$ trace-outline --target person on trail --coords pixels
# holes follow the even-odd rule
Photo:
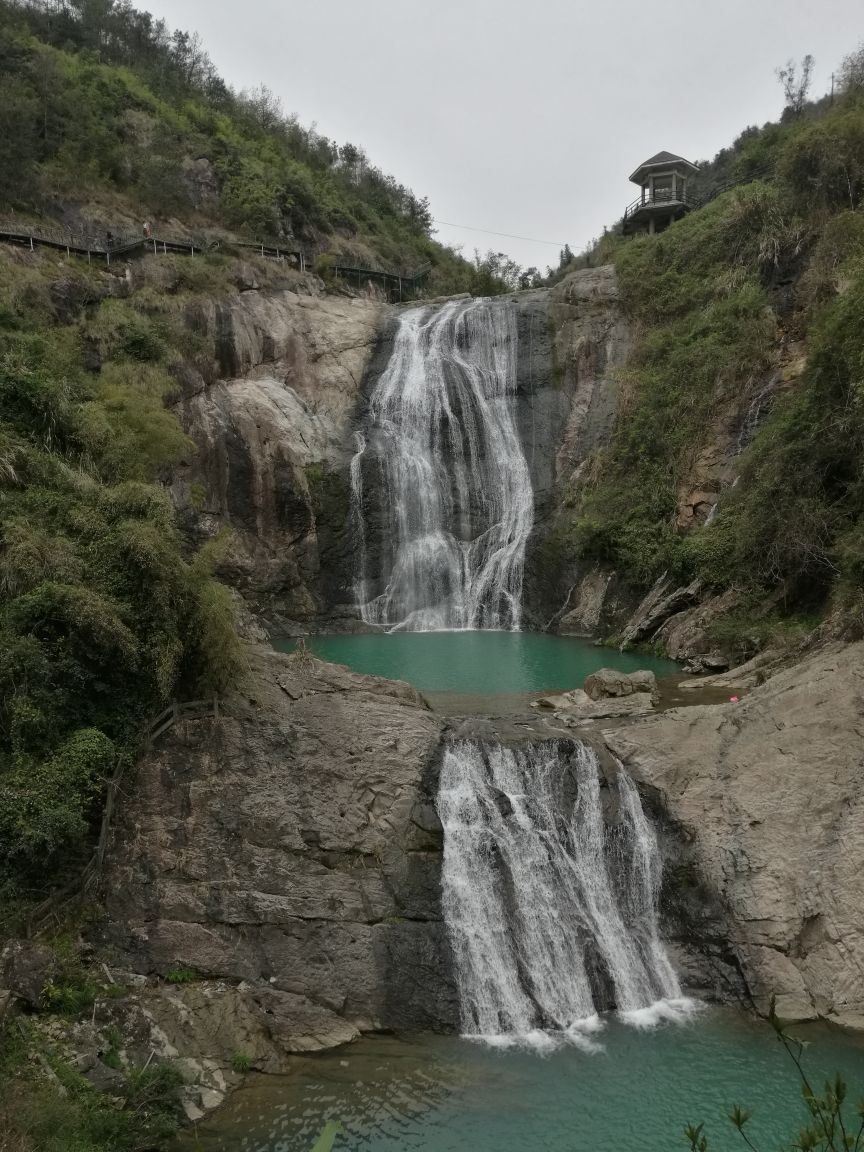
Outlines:
[[[149,239],[152,235],[152,229],[151,225],[149,221],[145,221],[143,225],[143,229],[144,237]]]
[[[108,230],[106,234],[106,244],[107,248],[111,248],[114,243],[114,236],[112,231]]]

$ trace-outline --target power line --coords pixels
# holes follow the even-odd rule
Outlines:
[[[543,240],[517,235],[497,232],[485,229],[477,228],[455,224],[434,218],[433,223],[440,224],[450,227],[512,239],[541,244],[562,248],[566,246],[564,243]]]

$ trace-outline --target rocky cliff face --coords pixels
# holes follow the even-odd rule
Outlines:
[[[356,560],[350,522],[349,463],[368,399],[391,354],[399,310],[378,301],[318,296],[308,284],[260,289],[251,274],[238,297],[222,304],[205,298],[193,305],[186,320],[211,359],[208,372],[185,366],[179,412],[197,450],[174,481],[175,499],[190,530],[203,541],[227,527],[232,535],[221,574],[277,634],[358,627],[353,591]],[[617,418],[624,370],[633,342],[631,326],[620,307],[614,266],[575,271],[552,289],[514,294],[518,333],[517,419],[535,496],[535,527],[527,550],[523,600],[525,626],[586,635],[622,634],[632,641],[657,640],[674,659],[717,662],[708,631],[713,619],[736,606],[734,592],[707,600],[701,588],[679,588],[664,576],[647,595],[624,574],[574,563],[569,544],[573,508],[590,477],[591,459],[609,440]],[[779,371],[719,412],[689,475],[682,482],[678,521],[682,531],[705,520],[715,493],[733,484],[740,452],[786,379]],[[800,357],[788,353],[785,374],[800,370]]]
[[[190,370],[179,409],[182,421],[198,450],[174,481],[175,499],[191,529],[202,539],[229,528],[231,542],[221,573],[276,630],[291,630],[293,622],[352,613],[352,548],[347,532],[349,500],[347,468],[362,383],[385,308],[368,300],[301,295],[296,292],[246,290],[230,303],[203,302],[189,319],[200,341],[213,350],[216,367],[211,382]]]
[[[264,649],[253,649],[246,690],[228,700],[219,719],[190,720],[173,728],[143,760],[112,836],[105,898],[120,962],[144,974],[184,969],[237,986],[246,1013],[264,1014],[284,1051],[308,1050],[350,1040],[359,1030],[451,1027],[458,1019],[439,908],[440,828],[432,806],[441,724],[409,686],[362,676],[301,656],[287,657]]]
[[[632,321],[620,306],[615,267],[609,265],[572,273],[547,293],[521,293],[516,299],[520,314],[520,425],[535,484],[537,523],[528,551],[525,579],[525,614],[531,626],[573,634],[621,637],[625,643],[654,642],[673,658],[693,662],[694,668],[716,668],[725,658],[711,638],[711,624],[739,605],[734,590],[715,596],[698,585],[679,585],[665,572],[649,590],[628,572],[574,560],[571,542],[573,514],[596,469],[597,453],[609,443],[621,408],[627,400],[626,366],[637,335]],[[800,378],[805,362],[802,347],[778,333],[768,369],[712,408],[678,483],[676,525],[681,534],[703,525],[739,476],[743,454],[780,394]],[[543,315],[544,324],[531,323],[532,315]]]
[[[352,586],[355,561],[349,523],[350,495],[348,467],[364,406],[390,356],[398,311],[376,301],[307,295],[288,290],[247,288],[227,304],[205,299],[195,305],[187,320],[213,361],[208,375],[187,366],[179,412],[197,451],[174,481],[175,499],[190,529],[202,540],[230,528],[230,543],[221,573],[275,632],[306,631],[310,626],[351,627],[355,619]],[[518,324],[517,419],[534,487],[537,529],[530,545],[525,588],[526,614],[531,625],[544,625],[563,597],[560,569],[548,561],[555,548],[556,517],[563,494],[577,484],[588,456],[608,438],[617,409],[616,371],[626,358],[630,335],[618,308],[614,269],[610,266],[573,273],[553,290],[521,293],[513,298]]]
[[[571,500],[585,482],[585,470],[592,453],[607,443],[617,416],[620,386],[618,375],[627,358],[632,341],[629,326],[620,309],[614,266],[609,265],[575,271],[548,292],[517,296],[520,313],[519,374],[519,411],[521,432],[535,487],[536,528],[527,551],[525,581],[525,610],[533,627],[559,626],[566,611],[574,608],[566,601],[575,577],[566,564],[561,542],[567,513],[562,505]],[[599,621],[586,602],[576,618],[564,622],[565,631],[592,631]],[[603,580],[602,606],[609,580],[608,574]]]
[[[776,993],[778,1015],[789,1018],[825,1016],[842,1023],[864,1026],[864,942],[859,913],[864,904],[864,779],[861,774],[864,676],[864,643],[824,651],[778,674],[737,704],[679,708],[604,734],[607,744],[644,788],[655,791],[660,806],[695,837],[697,867],[703,882],[720,895],[728,908],[729,942],[759,1009],[764,1011]]]

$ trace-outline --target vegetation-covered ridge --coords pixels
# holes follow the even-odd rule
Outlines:
[[[577,558],[612,566],[643,588],[665,571],[684,583],[698,577],[706,589],[737,591],[737,614],[721,626],[742,655],[765,641],[773,628],[799,621],[808,627],[835,606],[847,625],[860,626],[864,569],[864,48],[846,59],[836,99],[788,107],[780,123],[750,130],[703,171],[703,181],[745,179],[755,170],[765,175],[721,195],[659,235],[626,240],[610,233],[591,257],[616,263],[623,306],[636,325],[636,343],[621,382],[622,406],[611,444],[591,461],[588,482],[574,488],[560,530]]]
[[[284,113],[278,98],[265,87],[236,94],[218,75],[196,35],[169,31],[165,23],[121,0],[0,0],[0,213],[52,218],[84,236],[140,232],[144,220],[212,239],[232,236],[302,245],[306,251],[337,252],[364,266],[406,270],[431,263],[430,292],[501,292],[518,270],[492,253],[471,262],[433,240],[430,204],[370,163],[361,149],[351,144],[338,145]]]
[[[213,261],[176,259],[173,289],[145,285],[130,295],[126,278],[87,266],[5,249],[0,252],[0,906],[7,921],[19,903],[63,876],[68,879],[86,858],[106,781],[121,763],[135,757],[143,724],[177,692],[198,695],[219,690],[237,671],[237,650],[229,592],[210,577],[220,542],[193,553],[181,536],[165,480],[191,446],[166,402],[176,393],[179,366],[206,355],[183,321],[184,301],[204,291],[217,274]],[[173,258],[152,258],[154,274],[167,275]]]

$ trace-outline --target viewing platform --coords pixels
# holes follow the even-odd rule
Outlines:
[[[698,201],[688,193],[688,179],[699,171],[698,166],[670,152],[662,151],[641,164],[630,176],[630,181],[640,186],[641,196],[624,209],[623,231],[626,236],[641,233],[653,234],[663,230],[698,205]]]

